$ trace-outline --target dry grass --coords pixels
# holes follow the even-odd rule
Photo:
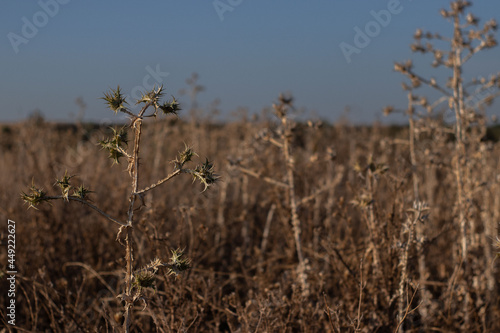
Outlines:
[[[484,108],[500,95],[500,74],[466,83],[462,74],[464,65],[474,54],[495,46],[496,21],[489,20],[480,29],[477,18],[467,12],[470,2],[458,0],[440,14],[452,24],[452,37],[416,30],[412,51],[433,56],[432,66],[450,70],[449,81],[443,84],[417,74],[411,61],[395,64],[395,68],[409,79],[402,85],[408,96],[409,128],[294,123],[288,118],[292,99],[281,96],[274,110],[278,118],[217,124],[196,119],[194,109],[189,123],[178,120],[152,122],[131,114],[135,141],[132,154],[103,139],[111,134],[120,142],[121,133],[93,124],[66,125],[46,123],[37,117],[16,125],[3,125],[0,140],[1,219],[16,221],[17,327],[27,331],[82,332],[117,332],[122,331],[147,332],[500,332],[499,274],[495,260],[500,250],[497,225],[500,221],[500,148],[498,128],[487,130]],[[191,158],[191,146],[214,161],[221,179],[213,191],[202,191],[183,178],[155,187],[181,173],[189,173],[207,186],[217,180],[208,161],[199,168],[183,169],[184,162]],[[49,194],[55,182],[63,191],[51,205],[38,205],[39,211],[27,210],[18,195],[31,180]],[[150,261],[154,258],[168,258],[172,249],[183,249],[192,262],[193,268],[176,277],[167,272],[155,275],[158,267],[177,265]],[[129,166],[113,165],[104,152],[96,154],[98,141],[113,154],[128,156]],[[103,222],[110,216],[126,230],[127,257],[115,237],[117,225]],[[92,191],[71,194],[68,203],[68,173]],[[446,122],[438,108],[445,101],[454,113],[453,125]],[[421,86],[443,95],[430,103]],[[24,196],[33,205],[39,198],[54,199],[36,192],[34,197]],[[116,112],[120,100],[106,99]],[[0,308],[0,321],[7,323],[5,308]],[[0,263],[7,263],[7,253],[1,248]],[[444,50],[434,47],[435,40],[450,47]],[[189,81],[196,97],[196,76]],[[7,234],[2,230],[1,245],[7,244]],[[88,211],[94,202],[102,211]],[[134,205],[136,198],[145,200],[142,205]],[[0,300],[6,305],[6,293],[1,293]],[[167,160],[173,158],[184,148],[176,161]],[[2,266],[1,274],[5,275],[8,266]],[[4,278],[1,291],[8,288]],[[124,309],[119,298],[128,302]]]
[[[223,180],[213,191],[201,193],[199,188],[187,185],[190,179],[179,179],[166,187],[153,190],[146,207],[137,212],[139,219],[135,229],[136,261],[138,266],[145,265],[154,257],[170,257],[169,249],[183,247],[193,262],[193,269],[179,278],[160,276],[157,282],[157,293],[149,293],[149,305],[144,311],[139,303],[134,311],[133,332],[293,331],[310,332],[387,332],[397,329],[401,272],[406,267],[404,328],[415,332],[426,323],[428,330],[455,331],[465,330],[461,302],[466,292],[458,283],[461,263],[453,251],[461,236],[454,223],[455,179],[452,173],[453,140],[431,148],[424,145],[416,148],[417,157],[426,162],[418,167],[422,199],[430,204],[429,216],[422,225],[425,241],[421,244],[406,245],[414,221],[412,173],[408,146],[400,142],[409,135],[406,129],[393,130],[375,125],[371,127],[297,125],[294,131],[293,150],[296,198],[308,198],[336,178],[336,185],[303,202],[299,208],[302,250],[308,262],[308,295],[303,294],[297,276],[297,254],[286,191],[242,173],[226,161],[238,159],[261,174],[286,182],[286,168],[277,148],[261,140],[263,128],[274,128],[279,124],[266,120],[255,122],[243,121],[222,125],[205,123],[194,125],[178,121],[165,133],[166,122],[145,123],[141,164],[149,166],[143,174],[144,186],[172,169],[172,165],[163,159],[154,159],[159,153],[172,157],[185,146],[180,137],[214,159]],[[123,287],[124,265],[123,249],[114,239],[116,227],[82,205],[59,202],[27,210],[18,195],[34,177],[46,190],[52,190],[54,180],[67,170],[92,190],[91,199],[112,216],[126,217],[127,207],[115,203],[130,192],[122,180],[128,176],[125,166],[112,166],[105,153],[97,153],[96,143],[104,137],[108,129],[89,124],[80,126],[26,122],[2,127],[0,174],[2,187],[0,216],[17,221],[17,309],[18,327],[31,331],[121,331],[122,306],[116,297]],[[475,246],[478,262],[469,270],[472,282],[467,291],[472,297],[469,332],[499,331],[498,271],[495,264],[485,259],[487,252],[494,254],[493,238]],[[483,186],[473,196],[481,226],[474,231],[474,237],[496,234],[500,215],[499,142],[483,141],[482,168],[470,171]],[[413,310],[421,305],[423,290],[428,291],[427,318],[421,318],[421,312]],[[419,276],[418,259],[426,258],[426,277]],[[6,254],[2,245],[1,262],[6,263]],[[495,278],[492,285],[485,273],[490,272]],[[4,305],[6,296],[3,292],[0,297]]]

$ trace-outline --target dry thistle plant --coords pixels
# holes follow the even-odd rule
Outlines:
[[[295,125],[288,118],[288,112],[292,105],[293,98],[279,95],[279,104],[273,104],[273,108],[281,123],[279,133],[274,136],[266,135],[261,136],[262,139],[276,146],[281,150],[286,167],[286,182],[281,181],[270,177],[263,176],[259,173],[242,166],[237,162],[231,162],[242,172],[252,177],[261,179],[273,185],[287,190],[291,217],[291,222],[293,233],[296,253],[298,258],[297,275],[298,281],[302,289],[302,293],[307,296],[309,293],[309,287],[307,281],[307,261],[304,256],[300,239],[301,235],[301,229],[300,220],[298,214],[298,209],[299,201],[295,192],[294,160],[291,150],[291,143],[293,136],[292,131]]]
[[[407,312],[411,305],[411,303],[405,305],[405,287],[409,281],[408,270],[408,261],[410,250],[413,244],[417,242],[415,231],[418,223],[423,223],[428,217],[429,208],[425,203],[418,201],[414,201],[413,208],[408,209],[408,216],[401,229],[401,235],[400,242],[404,239],[407,233],[406,240],[402,248],[399,264],[401,267],[401,276],[399,281],[398,300],[398,320],[401,326],[405,319]],[[419,290],[416,288],[415,293]]]
[[[335,186],[340,182],[340,177],[336,177],[315,191],[310,195],[302,198],[297,194],[296,187],[296,163],[293,154],[293,143],[295,136],[296,123],[291,120],[289,114],[292,109],[293,98],[280,94],[277,104],[273,104],[273,110],[279,121],[278,129],[273,130],[270,128],[259,134],[258,138],[277,147],[281,154],[281,158],[285,166],[283,175],[284,181],[279,178],[279,174],[271,176],[267,176],[246,166],[242,165],[240,160],[236,161],[231,161],[231,164],[244,174],[261,180],[282,190],[286,191],[286,205],[289,209],[290,221],[298,263],[296,268],[297,280],[301,288],[302,295],[306,297],[309,296],[310,290],[308,279],[309,261],[305,256],[301,239],[302,229],[299,214],[299,209],[322,193],[329,190]],[[261,247],[263,252],[266,247],[266,238],[268,234],[272,217],[277,204],[273,204],[264,230],[264,241]],[[329,159],[325,156],[325,160]]]
[[[446,82],[442,85],[434,77],[426,78],[416,73],[411,60],[395,64],[394,69],[407,77],[410,82],[401,84],[408,96],[409,140],[410,161],[412,169],[414,200],[419,202],[421,195],[419,185],[420,179],[425,175],[419,174],[419,165],[423,160],[418,161],[417,156],[426,156],[419,153],[418,141],[424,133],[434,141],[429,144],[430,154],[436,154],[436,140],[448,140],[447,135],[452,135],[454,143],[454,155],[451,163],[443,160],[443,165],[448,165],[455,178],[455,227],[459,232],[459,238],[456,243],[455,261],[460,262],[464,275],[464,300],[462,304],[462,314],[467,327],[470,321],[469,310],[472,305],[471,286],[475,284],[472,280],[473,265],[478,265],[470,253],[478,253],[485,239],[493,237],[480,230],[492,230],[487,225],[490,221],[480,221],[478,207],[474,204],[483,185],[473,170],[481,169],[480,152],[484,150],[482,139],[486,133],[487,120],[484,109],[491,104],[496,97],[500,96],[500,73],[491,75],[487,78],[475,78],[466,83],[463,73],[465,65],[477,53],[498,45],[493,33],[497,30],[497,23],[493,18],[480,27],[478,18],[466,11],[471,5],[470,1],[457,0],[452,2],[449,10],[441,9],[440,14],[453,25],[452,36],[447,37],[437,33],[425,32],[417,28],[411,48],[412,52],[432,55],[432,68],[442,67],[451,72]],[[443,118],[440,123],[435,123],[436,109],[444,104],[445,109],[451,111],[453,125],[450,129]],[[420,310],[424,323],[427,319],[430,295],[424,292],[422,296],[423,303]],[[426,87],[438,93],[439,97],[432,101],[415,91],[422,87]],[[424,256],[420,255],[418,260],[420,280],[425,280],[427,270]],[[416,237],[421,242],[424,238],[423,226],[417,222]],[[393,107],[388,107],[383,111],[387,114],[394,111]]]
[[[384,263],[382,259],[381,250],[383,239],[383,228],[381,227],[376,214],[375,204],[380,184],[380,179],[385,176],[389,169],[388,165],[381,163],[373,163],[373,156],[369,156],[367,163],[362,166],[357,163],[353,166],[353,170],[358,173],[359,178],[364,181],[364,187],[359,188],[359,193],[350,203],[361,211],[369,232],[368,251],[372,253],[372,263],[374,275],[380,282],[384,281]],[[382,282],[380,287],[382,301],[386,304],[390,304],[391,293]]]
[[[124,331],[129,333],[132,321],[132,308],[135,303],[140,301],[147,305],[147,301],[144,291],[149,288],[155,288],[155,277],[160,268],[167,268],[167,275],[177,275],[191,267],[191,260],[185,257],[182,249],[172,250],[172,255],[167,263],[158,258],[153,259],[150,264],[134,271],[133,238],[135,212],[144,205],[144,195],[149,191],[169,181],[180,174],[188,174],[201,183],[204,191],[217,181],[218,177],[214,172],[214,165],[207,160],[193,168],[186,167],[196,154],[191,147],[187,146],[172,162],[173,166],[173,172],[151,185],[141,189],[139,185],[140,175],[140,147],[143,121],[147,118],[156,118],[160,112],[166,115],[176,115],[181,109],[175,98],[167,102],[159,103],[164,93],[163,86],[155,87],[140,98],[136,103],[144,105],[137,114],[132,113],[127,106],[127,102],[119,87],[115,90],[105,93],[104,99],[110,109],[116,113],[121,112],[129,116],[130,124],[119,129],[112,128],[113,134],[110,138],[100,141],[99,145],[110,153],[108,157],[116,164],[120,164],[120,158],[126,158],[128,165],[127,169],[131,180],[131,189],[126,220],[122,221],[109,215],[93,204],[89,198],[90,190],[83,185],[76,187],[70,183],[73,176],[66,173],[53,185],[59,187],[61,191],[60,195],[51,196],[41,189],[32,184],[27,193],[22,193],[22,199],[28,204],[30,208],[51,200],[77,201],[91,208],[109,220],[119,225],[116,240],[126,247],[126,268],[124,292],[118,296],[124,303]],[[133,144],[129,147],[128,131],[133,133]]]

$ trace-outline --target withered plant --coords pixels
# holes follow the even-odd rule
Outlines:
[[[245,174],[263,181],[285,191],[288,209],[289,209],[290,221],[298,263],[296,267],[297,281],[301,287],[302,296],[307,297],[310,292],[307,274],[309,269],[308,260],[305,256],[301,239],[302,230],[301,221],[299,214],[300,207],[315,199],[319,195],[337,185],[340,181],[340,177],[335,177],[328,183],[317,189],[309,195],[301,198],[297,193],[296,188],[296,163],[293,151],[293,145],[296,138],[296,123],[290,119],[290,112],[293,108],[292,103],[294,98],[280,94],[277,104],[273,104],[273,111],[279,121],[279,125],[277,129],[273,130],[269,128],[262,132],[259,138],[264,141],[271,144],[279,149],[284,166],[283,174],[284,181],[280,179],[281,174],[265,175],[261,172],[253,170],[249,167],[242,165],[240,161],[236,162],[232,161],[232,164]],[[264,252],[267,244],[267,237],[276,205],[273,204],[267,218],[264,230],[264,238],[261,247],[261,251]],[[314,126],[311,121],[311,126]]]
[[[497,42],[494,36],[498,23],[492,19],[479,27],[479,19],[466,10],[471,6],[471,2],[459,0],[451,2],[450,10],[442,9],[440,14],[452,24],[452,33],[450,37],[437,33],[427,32],[417,29],[411,49],[414,53],[431,54],[433,68],[444,68],[449,74],[445,83],[441,83],[434,77],[427,78],[417,73],[411,60],[395,64],[394,69],[407,77],[410,83],[402,83],[403,90],[407,91],[408,107],[406,111],[409,121],[409,151],[415,202],[419,202],[424,195],[419,185],[429,177],[429,170],[445,169],[455,177],[455,192],[448,194],[455,203],[453,207],[455,218],[452,226],[459,231],[454,247],[455,275],[459,274],[463,277],[459,282],[462,288],[459,296],[462,306],[460,316],[465,322],[466,327],[470,327],[470,310],[477,307],[473,298],[474,291],[483,294],[488,293],[475,280],[472,273],[480,261],[492,261],[492,251],[488,240],[494,237],[492,224],[496,223],[488,217],[481,218],[481,208],[478,203],[484,199],[481,194],[486,190],[482,175],[477,173],[483,163],[483,152],[488,151],[484,140],[486,134],[487,122],[485,108],[491,105],[494,99],[500,95],[500,73],[486,77],[473,78],[467,81],[464,75],[466,64],[478,53],[496,46]],[[425,284],[429,274],[425,256],[422,252],[422,245],[426,240],[423,224],[416,223],[416,243],[419,251],[418,268],[421,282]],[[430,293],[424,288],[421,294],[420,314],[424,323],[428,320],[430,308],[432,304]],[[454,155],[451,161],[442,159],[439,151],[449,143],[451,137],[454,147]],[[438,96],[432,99],[424,92],[416,92],[423,87]],[[432,189],[426,191],[427,200],[433,201]],[[495,278],[490,270],[487,274],[491,286]],[[389,106],[384,112],[389,113],[395,111]],[[401,305],[399,311],[400,319],[403,315]],[[485,256],[477,256],[484,252]]]
[[[116,240],[125,247],[126,270],[124,292],[118,296],[124,303],[124,317],[123,326],[125,333],[130,331],[132,320],[132,309],[135,303],[142,302],[147,306],[146,289],[155,287],[155,276],[161,268],[167,268],[167,275],[176,275],[190,268],[191,260],[185,257],[182,249],[171,250],[172,255],[169,261],[165,262],[158,258],[153,259],[151,263],[134,271],[134,258],[133,254],[134,242],[133,234],[135,218],[135,212],[145,204],[144,197],[146,193],[182,174],[188,174],[203,185],[203,191],[216,182],[218,177],[214,172],[214,165],[208,160],[192,168],[186,167],[196,154],[192,148],[186,145],[183,151],[172,161],[173,171],[167,176],[144,188],[140,188],[140,151],[143,122],[148,118],[157,118],[159,113],[176,116],[181,109],[174,97],[171,101],[160,103],[164,93],[163,85],[148,91],[136,102],[143,105],[140,111],[136,114],[132,113],[127,106],[128,104],[119,87],[106,93],[103,98],[112,111],[125,113],[131,121],[128,125],[118,129],[112,128],[113,134],[110,138],[100,141],[99,145],[109,153],[109,157],[115,165],[120,163],[121,158],[125,158],[128,165],[127,169],[131,182],[131,189],[128,201],[128,210],[124,221],[111,216],[92,203],[88,196],[93,192],[82,184],[77,187],[71,184],[73,176],[66,173],[53,184],[61,189],[61,195],[49,195],[42,189],[32,184],[27,193],[22,192],[22,198],[29,206],[34,208],[41,203],[53,200],[76,201],[89,207],[119,226]],[[129,146],[129,131],[133,136],[133,144]]]

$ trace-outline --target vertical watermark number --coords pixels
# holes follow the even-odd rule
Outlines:
[[[8,285],[7,296],[8,302],[6,311],[9,324],[15,326],[16,314],[16,279],[17,269],[15,264],[16,256],[16,236],[15,221],[8,219],[7,230],[8,237],[7,246],[8,261],[7,268],[7,277]]]

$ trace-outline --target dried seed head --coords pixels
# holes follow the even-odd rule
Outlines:
[[[41,203],[50,199],[46,197],[46,192],[39,188],[37,188],[33,182],[31,186],[30,186],[28,194],[24,192],[22,192],[21,197],[24,202],[28,204],[28,209],[31,208],[38,209],[34,206],[36,206]]]
[[[77,197],[83,200],[89,200],[88,195],[89,194],[94,192],[92,191],[91,191],[83,186],[84,185],[80,185],[77,189],[74,190],[73,196]]]
[[[191,260],[188,258],[183,258],[184,253],[184,249],[179,248],[175,250],[171,250],[172,255],[168,264],[169,268],[168,273],[168,275],[174,275],[172,274],[178,275],[178,274],[191,268]]]
[[[156,280],[155,272],[148,270],[141,270],[135,273],[133,285],[134,284],[139,290],[139,291],[143,288],[155,288],[155,278]]]
[[[119,147],[121,147],[123,144],[128,145],[127,132],[125,128],[126,127],[122,127],[118,130],[114,129],[116,128],[111,128],[113,131],[113,138],[112,143]]]
[[[178,158],[174,161],[176,165],[176,169],[177,168],[181,169],[184,165],[186,163],[190,161],[191,161],[192,157],[197,155],[192,148],[193,147],[190,147],[185,144],[185,148],[183,152],[179,152],[179,154]]]
[[[65,201],[69,201],[68,196],[69,196],[69,192],[72,187],[69,182],[71,178],[75,177],[73,176],[68,176],[67,171],[66,171],[64,175],[60,180],[56,179],[56,183],[53,185],[57,185],[61,188],[62,194],[62,196]]]
[[[215,183],[220,177],[216,174],[214,172],[214,165],[207,159],[206,158],[206,162],[200,165],[198,165],[192,173],[194,179],[192,180],[198,180],[204,185],[204,189],[203,191],[207,190],[209,186]]]
[[[492,35],[487,35],[485,41],[485,45],[487,48],[491,48],[496,46],[497,44],[497,42],[494,36]]]
[[[466,21],[468,24],[476,26],[478,24],[479,20],[479,19],[470,13],[468,13],[466,17]]]
[[[123,145],[128,145],[127,133],[125,127],[123,127],[118,130],[111,127],[114,136],[110,139],[103,140],[98,143],[104,149],[108,150],[109,154],[109,158],[113,160],[113,164],[119,164],[119,159],[125,155],[122,152]]]
[[[485,23],[484,31],[489,31],[491,28],[491,30],[496,31],[498,26],[497,27],[497,23],[495,19],[490,19],[489,21]]]
[[[450,6],[452,10],[452,13],[455,15],[463,13],[466,8],[472,5],[471,4],[469,1],[468,1],[458,0],[454,2],[453,3],[452,1]]]
[[[410,47],[413,53],[414,52],[419,52],[423,53],[427,52],[427,49],[423,46],[421,44],[415,43],[413,44],[411,44]]]
[[[172,95],[172,99],[170,102],[166,102],[162,105],[159,105],[159,107],[163,112],[163,113],[167,115],[169,114],[178,115],[178,112],[182,110],[180,107],[180,105],[174,97]]]
[[[158,102],[161,97],[162,97],[163,93],[163,85],[162,85],[157,88],[155,87],[150,91],[143,94],[139,100],[137,100],[136,104],[140,104],[140,103],[153,105],[156,108],[154,109],[158,108]]]
[[[105,100],[108,105],[109,108],[116,113],[122,109],[126,109],[125,104],[128,104],[125,99],[125,98],[122,94],[119,85],[116,90],[111,89],[111,91],[106,93],[105,92],[105,97],[100,98]]]
[[[442,9],[441,8],[440,13],[444,18],[446,18],[450,16],[450,13],[445,10],[446,9]]]
[[[146,266],[146,269],[150,270],[156,273],[160,267],[162,267],[164,265],[159,258],[156,258],[152,260],[150,264]]]
[[[417,29],[414,35],[414,38],[418,40],[420,40],[422,38],[423,34],[422,30],[420,28],[418,29]]]
[[[394,110],[394,107],[392,106],[386,106],[383,110],[383,114],[386,116],[390,115]]]

